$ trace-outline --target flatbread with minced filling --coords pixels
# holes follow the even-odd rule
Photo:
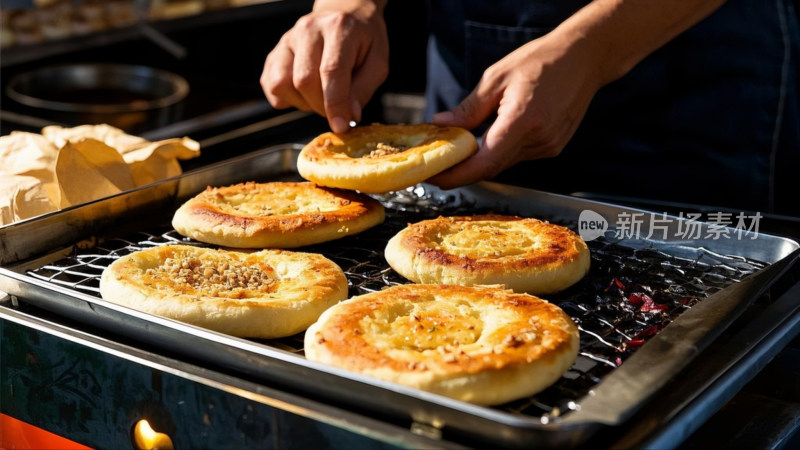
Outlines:
[[[182,245],[167,245],[147,249],[123,256],[103,271],[100,283],[100,293],[104,300],[156,315],[162,316],[235,336],[254,338],[274,338],[291,335],[302,331],[315,321],[324,310],[347,297],[347,281],[340,267],[321,255],[283,250],[265,250],[253,252],[214,249]]]

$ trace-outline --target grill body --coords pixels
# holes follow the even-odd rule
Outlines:
[[[255,384],[233,390],[248,399],[251,390],[266,386],[275,389],[272,398],[288,391],[319,402],[312,410],[324,410],[326,404],[358,412],[354,427],[333,426],[382,442],[391,441],[368,430],[390,427],[386,435],[413,428],[416,432],[444,439],[440,442],[472,442],[515,447],[576,447],[599,433],[631,423],[669,389],[672,378],[683,375],[750,307],[773,308],[770,298],[764,297],[797,258],[798,245],[791,240],[727,228],[726,233],[739,239],[716,240],[710,224],[698,223],[700,237],[687,240],[627,235],[612,227],[601,238],[591,242],[592,272],[574,287],[551,298],[579,323],[582,339],[579,360],[556,385],[540,394],[495,408],[478,407],[304,360],[301,335],[274,341],[242,340],[104,302],[97,294],[97,281],[104,267],[118,257],[141,248],[186,241],[167,226],[176,205],[208,186],[247,181],[295,180],[294,163],[299,146],[282,146],[257,152],[187,173],[182,177],[4,228],[0,237],[3,248],[0,288],[12,294],[22,306],[74,322],[108,338],[107,343],[127,342],[158,359],[162,354],[195,368]],[[386,224],[358,235],[306,249],[326,255],[346,269],[353,296],[405,281],[388,268],[381,255],[387,239],[408,223],[436,216],[493,212],[541,218],[576,228],[579,215],[587,209],[615,224],[615,218],[637,214],[643,226],[668,223],[663,236],[674,236],[684,223],[657,213],[488,183],[454,191],[442,191],[423,185],[379,198],[388,209]],[[740,346],[726,350],[723,359],[703,368],[707,384],[753,349]],[[644,309],[631,299],[649,294],[663,309]],[[685,404],[704,392],[704,386],[693,386],[677,403]],[[774,331],[760,324],[753,332],[767,337]],[[251,433],[257,439],[271,435],[273,427]],[[406,441],[417,435],[400,433]],[[125,379],[108,375],[102,379]]]

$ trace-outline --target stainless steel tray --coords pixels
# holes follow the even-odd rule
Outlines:
[[[430,432],[502,446],[576,447],[603,426],[623,425],[710,343],[798,257],[798,244],[787,239],[695,222],[699,239],[675,238],[688,223],[674,217],[487,182],[447,192],[425,185],[378,198],[387,206],[387,223],[360,235],[310,248],[331,258],[345,268],[353,295],[404,281],[387,266],[382,255],[386,239],[409,221],[437,215],[492,211],[546,219],[575,227],[582,211],[591,210],[611,225],[601,238],[591,242],[593,270],[578,285],[549,299],[561,305],[581,326],[581,356],[557,385],[535,396],[493,408],[476,406],[312,362],[302,357],[301,335],[271,342],[240,339],[111,304],[97,297],[97,280],[103,268],[122,253],[148,246],[183,241],[167,224],[178,204],[207,187],[252,180],[298,179],[294,165],[299,145],[266,149],[106,199],[0,228],[0,288],[28,304],[144,344],[277,387],[285,388]],[[657,239],[625,233],[618,218],[638,217],[642,231],[655,226]],[[629,301],[633,293],[648,293],[668,308],[646,311]],[[725,239],[708,238],[723,232],[737,238]]]

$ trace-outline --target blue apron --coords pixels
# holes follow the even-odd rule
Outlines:
[[[556,192],[588,192],[800,215],[800,173],[800,124],[797,63],[800,56],[800,36],[792,0],[730,0],[717,11],[645,59],[623,78],[602,88],[594,98],[577,132],[558,158],[521,163],[500,175],[496,180]],[[436,112],[453,108],[472,90],[486,68],[519,46],[550,31],[585,4],[587,0],[506,0],[484,1],[432,0],[430,7],[432,26],[428,52],[427,119]]]

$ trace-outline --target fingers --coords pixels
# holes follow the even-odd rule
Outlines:
[[[495,177],[503,170],[521,161],[554,157],[560,154],[574,134],[599,86],[590,80],[591,75],[574,69],[580,65],[582,54],[567,53],[560,43],[543,38],[529,42],[511,53],[486,70],[477,87],[462,103],[452,110],[434,116],[434,121],[439,124],[474,128],[487,118],[496,107],[497,116],[484,135],[479,151],[470,158],[430,179],[431,183],[447,189]]]
[[[361,109],[362,105],[366,105],[379,86],[386,80],[389,72],[389,67],[387,62],[389,47],[381,42],[376,41],[370,47],[363,61],[353,74],[352,91],[352,95],[354,102],[354,106],[357,110],[356,122],[360,121]]]
[[[499,117],[486,133],[477,153],[453,167],[442,172],[431,178],[427,181],[444,189],[449,189],[487,179],[491,179],[513,163],[504,152],[508,145],[495,137],[501,130],[508,130],[511,117]],[[472,129],[478,126],[496,110],[502,98],[503,91],[499,83],[488,74],[484,74],[478,85],[457,107],[452,110],[439,113],[433,116],[433,122],[440,125],[455,126]],[[491,134],[491,141],[487,146],[487,138]],[[493,132],[494,127],[498,127],[498,132]]]
[[[353,115],[353,100],[351,92],[352,73],[356,63],[356,53],[352,46],[344,44],[343,39],[330,38],[326,37],[319,68],[322,96],[324,103],[324,111],[332,130],[336,133],[345,132],[349,127],[349,121],[356,119]]]
[[[333,132],[346,132],[349,128],[349,122],[361,120],[362,107],[386,78],[388,71],[388,40],[382,16],[353,14],[340,11],[320,11],[302,17],[290,31],[285,34],[277,46],[267,57],[261,80],[262,87],[269,101],[277,108],[293,106],[307,110],[312,110],[326,117]]]
[[[481,147],[477,153],[461,163],[430,178],[426,181],[443,189],[451,189],[484,180],[491,179],[503,169],[499,164],[499,157],[503,155],[496,155],[492,149]]]
[[[278,109],[288,108],[293,106],[302,110],[312,110],[300,93],[294,87],[292,70],[294,62],[294,55],[283,40],[276,46],[266,59],[260,82],[265,95],[272,106]]]
[[[311,110],[329,118],[329,124],[334,132],[343,132],[347,130],[351,120],[360,119],[361,105],[356,102],[351,93],[351,79],[356,60],[357,46],[348,45],[348,30],[344,24],[336,24],[323,27],[309,18],[305,17],[300,19],[295,27],[284,35],[277,46],[267,57],[261,79],[262,87],[267,98],[275,108],[285,108],[293,106],[305,110]]]
[[[429,179],[429,183],[436,185],[443,189],[449,189],[485,180],[490,180],[518,161],[516,143],[518,139],[514,137],[513,120],[500,115],[484,135],[478,152],[460,163],[444,171]]]
[[[325,115],[324,102],[321,94],[322,90],[319,69],[324,44],[319,33],[311,32],[301,37],[302,42],[298,42],[298,33],[294,34],[295,38],[293,40],[294,56],[292,70],[292,83],[295,90],[309,106],[311,110],[321,115]]]
[[[502,95],[502,89],[498,88],[496,81],[484,76],[474,90],[454,109],[436,114],[432,118],[434,123],[441,125],[462,127],[468,129],[473,129],[482,123],[490,114],[496,110],[499,100]]]

